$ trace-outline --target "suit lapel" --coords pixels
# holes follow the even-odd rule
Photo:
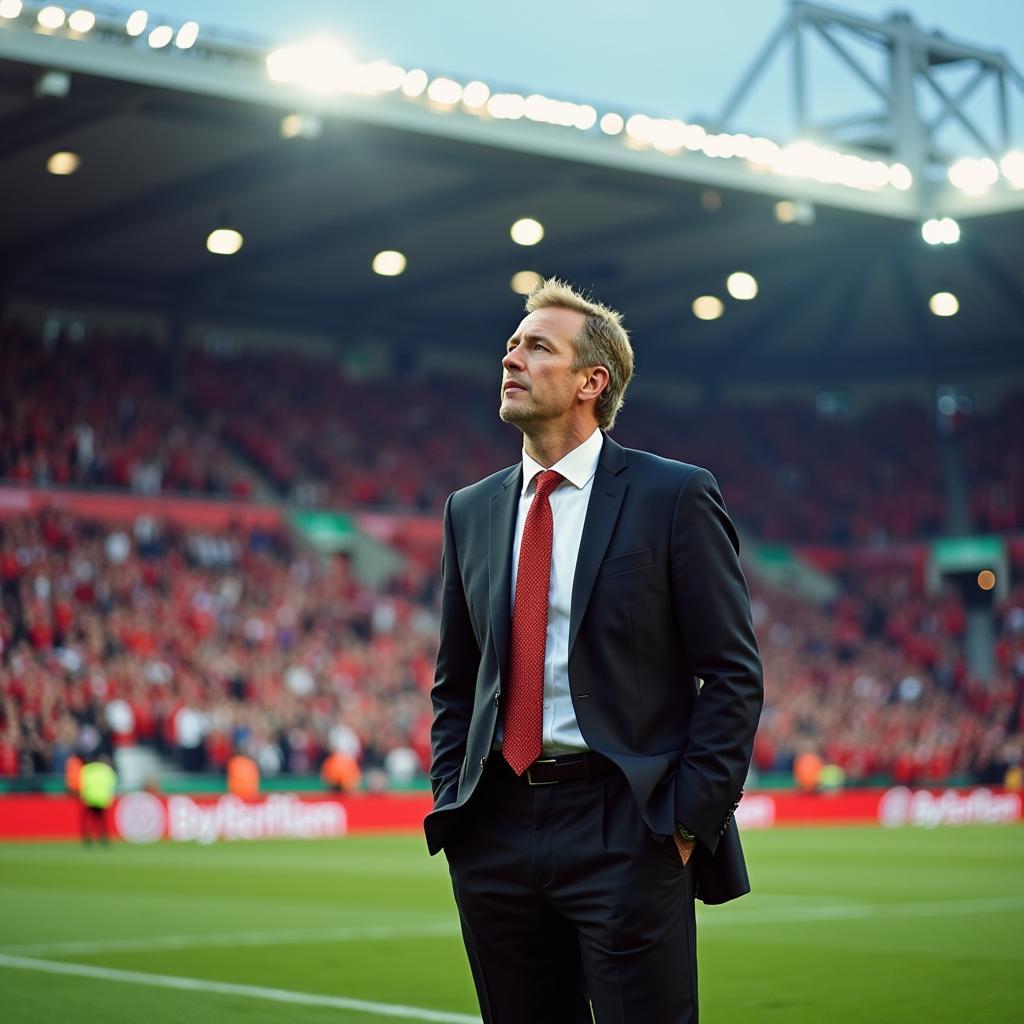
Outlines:
[[[604,441],[590,497],[579,550],[573,584],[570,615],[569,648],[571,652],[600,567],[612,535],[628,485],[627,462],[625,450],[606,435]]]
[[[489,598],[491,629],[502,685],[507,671],[511,610],[511,561],[515,526],[522,481],[522,464],[520,463],[505,478],[500,489],[491,497],[489,517]]]

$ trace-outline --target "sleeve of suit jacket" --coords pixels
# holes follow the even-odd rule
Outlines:
[[[671,547],[672,586],[690,672],[703,681],[689,729],[688,742],[680,762],[675,797],[676,820],[684,824],[713,852],[741,795],[752,754],[754,736],[763,700],[762,668],[752,625],[749,596],[739,561],[739,541],[713,475],[699,468],[683,484],[675,507]]]
[[[431,693],[434,715],[431,735],[432,761],[430,774],[434,797],[438,797],[442,788],[458,774],[464,758],[469,724],[472,713],[480,653],[470,618],[459,565],[452,516],[453,495],[449,498],[444,511],[444,534],[442,558],[442,597],[439,650],[436,663],[435,680]]]

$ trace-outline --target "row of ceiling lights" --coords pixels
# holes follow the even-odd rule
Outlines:
[[[638,113],[627,118],[613,111],[599,117],[592,105],[555,100],[539,94],[495,93],[481,80],[464,85],[443,75],[432,79],[423,69],[408,70],[380,61],[365,65],[355,62],[341,46],[323,37],[306,44],[285,46],[271,52],[266,59],[268,75],[276,82],[298,85],[320,94],[345,91],[372,95],[399,91],[409,99],[425,99],[436,111],[449,112],[459,106],[470,113],[511,120],[524,119],[588,131],[597,124],[606,135],[624,135],[626,143],[635,148],[649,147],[674,155],[686,150],[703,152],[708,157],[745,159],[752,169],[872,191],[888,187],[903,191],[912,187],[913,177],[905,164],[871,160],[801,141],[782,147],[771,140],[739,133],[711,133],[700,125]],[[1014,149],[997,162],[989,157],[959,159],[947,169],[950,183],[969,194],[981,194],[998,182],[1001,174],[1013,188],[1024,188],[1024,152]],[[41,28],[54,32],[66,25],[79,36],[95,27],[95,15],[84,7],[67,15],[62,7],[50,4],[39,11],[36,20]],[[177,48],[190,49],[198,39],[199,23],[189,20],[176,31],[164,23],[149,30],[148,43],[156,50],[175,42]],[[141,36],[148,26],[148,12],[140,9],[129,15],[124,28],[129,36]],[[0,18],[13,19],[22,13],[22,0],[0,0]]]
[[[208,252],[219,255],[233,255],[240,251],[244,243],[244,236],[236,228],[218,227],[207,236]],[[950,218],[930,219],[922,227],[923,239],[931,245],[952,244],[959,240],[960,232],[957,222]],[[546,230],[538,219],[526,217],[516,220],[509,229],[511,240],[522,247],[532,247],[542,241]],[[373,257],[371,268],[377,275],[390,277],[402,275],[407,266],[407,256],[398,250],[382,250]],[[758,295],[758,282],[748,272],[736,271],[726,279],[726,290],[734,300],[750,301]],[[714,321],[724,315],[725,305],[718,296],[707,294],[696,297],[691,306],[695,318]],[[80,156],[70,150],[53,153],[47,163],[48,170],[54,175],[71,175],[80,167]],[[935,316],[946,317],[955,315],[960,308],[956,296],[949,292],[937,292],[929,299],[929,308]],[[529,294],[543,279],[536,271],[522,270],[513,275],[510,284],[512,290],[520,294]],[[774,205],[776,218],[782,223],[807,222],[806,215],[801,218],[798,204],[783,199]]]

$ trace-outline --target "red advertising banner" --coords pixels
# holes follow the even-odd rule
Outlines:
[[[209,843],[245,839],[338,837],[354,833],[418,831],[432,803],[429,794],[385,794],[341,796],[317,796],[276,793],[250,802],[231,795],[161,797],[143,791],[119,798],[109,815],[111,833],[136,844],[161,841]],[[884,790],[851,789],[830,794],[756,791],[745,794],[736,814],[741,829],[823,825],[877,825],[890,828],[1012,824],[1022,821],[1023,794],[1000,789],[976,788],[933,790],[894,787]],[[0,798],[0,840],[29,839],[74,839],[80,834],[81,805],[71,796],[12,795]]]

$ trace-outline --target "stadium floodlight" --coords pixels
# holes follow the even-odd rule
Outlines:
[[[542,275],[535,271],[531,270],[522,270],[515,273],[510,280],[510,286],[512,291],[518,294],[527,295],[542,284],[543,280]]]
[[[1000,161],[1000,168],[1003,175],[1014,188],[1024,188],[1024,151],[1015,150],[1007,153]]]
[[[64,25],[66,16],[64,11],[59,7],[50,5],[42,8],[37,15],[37,23],[43,28],[51,30],[55,30],[60,28]]]
[[[319,36],[306,43],[285,46],[271,52],[266,59],[267,74],[273,81],[284,84],[293,84],[319,94],[331,94],[353,86],[359,91],[365,91],[365,85],[360,76],[353,74],[354,66],[349,52],[336,41],[327,36]]]
[[[692,312],[696,318],[707,321],[718,319],[724,314],[724,304],[718,297],[711,295],[701,295],[692,302]]]
[[[85,9],[78,9],[71,14],[68,19],[68,25],[70,29],[79,34],[84,34],[90,31],[95,25],[96,21],[96,17],[94,13]]]
[[[924,241],[930,245],[953,245],[960,241],[960,228],[958,222],[949,216],[941,218],[931,218],[924,223],[921,230]]]
[[[748,301],[754,299],[758,293],[758,284],[756,278],[748,272],[737,271],[729,275],[726,282],[726,286],[729,293],[735,300]]]
[[[23,7],[22,0],[0,0],[0,18],[7,20],[13,20],[20,16]]]
[[[574,125],[578,130],[585,131],[590,130],[597,122],[597,113],[595,108],[588,104],[582,104],[577,106],[577,112]]]
[[[405,69],[397,65],[390,64],[385,61],[377,61],[368,66],[369,80],[375,92],[394,92],[400,89],[405,81],[406,75]]]
[[[485,107],[490,96],[490,89],[483,81],[473,80],[464,87],[462,94],[462,104],[468,109],[475,111]]]
[[[436,104],[447,107],[451,107],[458,103],[462,97],[463,90],[461,85],[453,79],[444,77],[438,77],[431,82],[427,90],[428,98]]]
[[[959,302],[957,298],[953,293],[946,291],[941,291],[932,295],[929,300],[929,307],[931,312],[938,317],[951,317],[957,314],[959,310]]]
[[[149,33],[148,40],[149,46],[154,49],[159,49],[164,48],[170,44],[174,35],[173,28],[167,25],[160,25],[155,28]]]
[[[377,275],[393,277],[401,275],[405,271],[407,264],[406,256],[402,252],[394,250],[385,250],[377,253],[374,257],[372,263],[372,269]]]
[[[219,255],[234,255],[242,248],[244,240],[242,235],[236,228],[215,228],[207,237],[206,246],[209,252]]]
[[[510,236],[515,243],[522,246],[532,246],[538,244],[544,237],[544,227],[538,220],[531,218],[521,218],[512,224],[510,231]]]
[[[913,186],[913,176],[908,167],[902,163],[896,162],[891,165],[889,169],[889,181],[892,187],[900,191],[907,191]]]
[[[80,168],[81,160],[79,154],[69,151],[59,151],[52,154],[47,161],[47,170],[52,174],[58,176],[68,176],[73,174]]]
[[[427,87],[429,79],[427,73],[421,69],[414,69],[406,73],[402,87],[402,91],[404,95],[410,98],[415,98],[421,96]]]
[[[323,122],[321,118],[315,114],[295,112],[284,116],[280,124],[280,131],[281,137],[286,139],[297,138],[312,140],[319,138],[322,134]]]
[[[499,93],[491,96],[487,103],[487,112],[496,119],[507,119],[514,120],[522,118],[525,114],[526,104],[526,98],[520,94],[514,93]]]
[[[620,114],[613,112],[608,112],[601,117],[600,124],[600,128],[603,133],[614,136],[621,134],[624,129],[625,123],[624,119]]]
[[[995,184],[999,176],[999,168],[992,159],[986,157],[978,159],[963,158],[954,162],[948,170],[948,178],[955,187],[971,195],[979,195]]]
[[[175,38],[175,46],[180,49],[188,49],[194,46],[198,38],[199,32],[199,23],[193,20],[185,22],[179,29]]]
[[[133,11],[129,16],[126,23],[126,33],[132,37],[138,37],[145,31],[148,21],[148,13],[142,9]]]

